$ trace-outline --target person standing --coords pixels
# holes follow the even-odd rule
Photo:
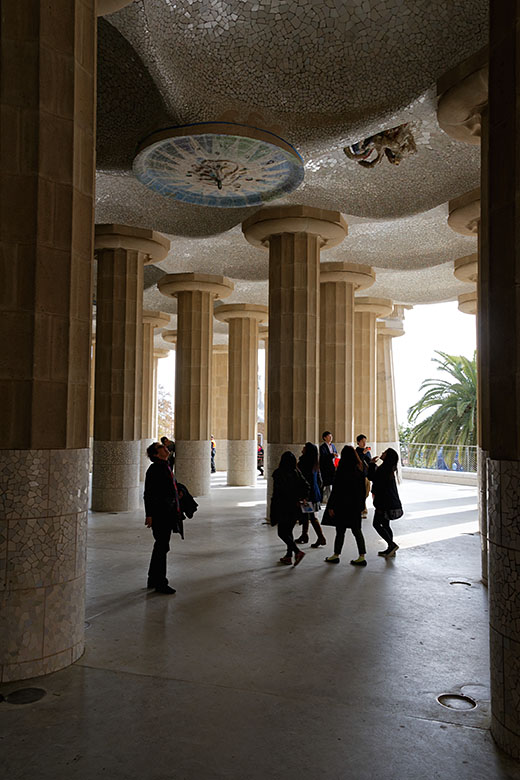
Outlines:
[[[367,438],[365,434],[359,434],[356,438],[357,444],[356,451],[363,465],[365,477],[365,500],[362,512],[362,517],[364,518],[368,516],[368,511],[366,505],[366,500],[370,492],[370,482],[367,477],[368,469],[372,459],[370,447],[367,447]]]
[[[292,452],[287,451],[282,454],[278,468],[273,473],[273,493],[271,499],[270,511],[271,525],[278,525],[278,536],[286,544],[287,550],[285,556],[280,558],[280,562],[287,565],[292,564],[292,557],[294,553],[294,566],[298,565],[306,554],[298,548],[293,537],[293,530],[300,517],[302,502],[308,498],[310,487],[297,467],[296,458]]]
[[[175,442],[167,437],[163,435],[160,440],[162,444],[168,448],[169,452],[169,456],[168,461],[169,465],[172,470],[174,469],[175,459]]]
[[[330,494],[330,489],[333,482],[336,470],[335,461],[337,457],[337,450],[335,446],[332,442],[333,437],[331,431],[324,431],[322,435],[322,443],[319,452],[319,468],[323,484],[323,499],[326,500]]]
[[[365,541],[362,531],[362,521],[361,514],[365,500],[365,479],[363,465],[357,453],[351,445],[345,445],[342,450],[340,459],[331,493],[322,522],[325,525],[333,525],[336,529],[333,555],[326,557],[325,562],[332,564],[339,564],[345,537],[346,529],[350,528],[356,541],[358,552],[358,558],[350,561],[351,565],[364,567],[368,564],[365,559],[366,551]]]
[[[316,534],[317,540],[310,547],[315,548],[326,545],[326,540],[316,514],[320,510],[322,494],[320,486],[321,478],[319,467],[318,448],[312,442],[306,442],[302,450],[302,454],[298,461],[298,467],[304,477],[310,486],[309,504],[313,511],[306,513],[301,512],[301,520],[302,532],[296,543],[306,544],[309,540],[308,534],[309,520]]]
[[[396,476],[399,455],[394,449],[388,448],[379,456],[382,462],[380,466],[375,465],[378,457],[373,458],[368,470],[368,476],[372,483],[372,490],[374,497],[374,503],[375,511],[373,521],[373,527],[387,544],[387,550],[377,552],[379,556],[387,558],[395,556],[399,547],[393,540],[393,533],[390,525],[391,521],[400,518],[403,514],[402,506],[397,489]]]
[[[210,439],[211,443],[211,473],[216,473],[216,466],[215,462],[216,452],[216,446],[215,439],[213,435],[212,434]]]
[[[170,452],[167,446],[159,442],[154,442],[147,449],[147,454],[151,462],[145,475],[144,498],[146,518],[145,525],[151,528],[155,540],[148,572],[147,588],[154,588],[157,593],[166,594],[175,594],[175,589],[169,586],[166,574],[167,570],[167,555],[172,532],[179,533],[183,539],[183,514],[180,508],[180,497],[176,482],[168,462]]]

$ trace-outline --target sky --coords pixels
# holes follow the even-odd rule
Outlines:
[[[443,376],[432,362],[436,349],[454,355],[464,355],[471,358],[475,349],[476,337],[476,316],[460,313],[455,302],[415,306],[412,310],[405,311],[405,335],[392,340],[394,363],[397,414],[399,424],[406,424],[408,408],[422,396],[418,388],[425,379]],[[175,350],[167,358],[158,360],[158,383],[173,392],[175,365]]]

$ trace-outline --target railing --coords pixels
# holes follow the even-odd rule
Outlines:
[[[420,468],[438,470],[444,470],[456,472],[477,472],[477,447],[462,445],[443,445],[428,443],[416,443],[400,442],[401,456],[401,462],[404,467]]]

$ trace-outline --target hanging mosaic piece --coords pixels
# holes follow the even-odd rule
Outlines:
[[[290,193],[300,185],[304,176],[303,160],[292,146],[273,133],[244,125],[226,122],[213,122],[171,128],[152,135],[141,144],[133,163],[134,174],[143,184],[162,195],[169,196],[187,203],[218,208],[227,208],[259,205]]]
[[[344,152],[348,158],[356,161],[363,167],[371,168],[380,163],[385,157],[392,165],[398,165],[406,157],[416,153],[417,149],[414,138],[408,123],[396,127],[376,134],[354,144],[344,148]]]

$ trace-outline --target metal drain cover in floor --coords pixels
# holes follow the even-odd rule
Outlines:
[[[18,704],[16,705],[32,703],[40,700],[46,695],[46,691],[44,689],[36,688],[26,688],[24,689],[20,689],[11,693],[6,696],[6,701],[12,704]]]
[[[444,707],[456,710],[471,710],[477,706],[477,702],[470,697],[465,695],[452,693],[445,693],[447,694],[442,694],[437,697],[437,701]]]

